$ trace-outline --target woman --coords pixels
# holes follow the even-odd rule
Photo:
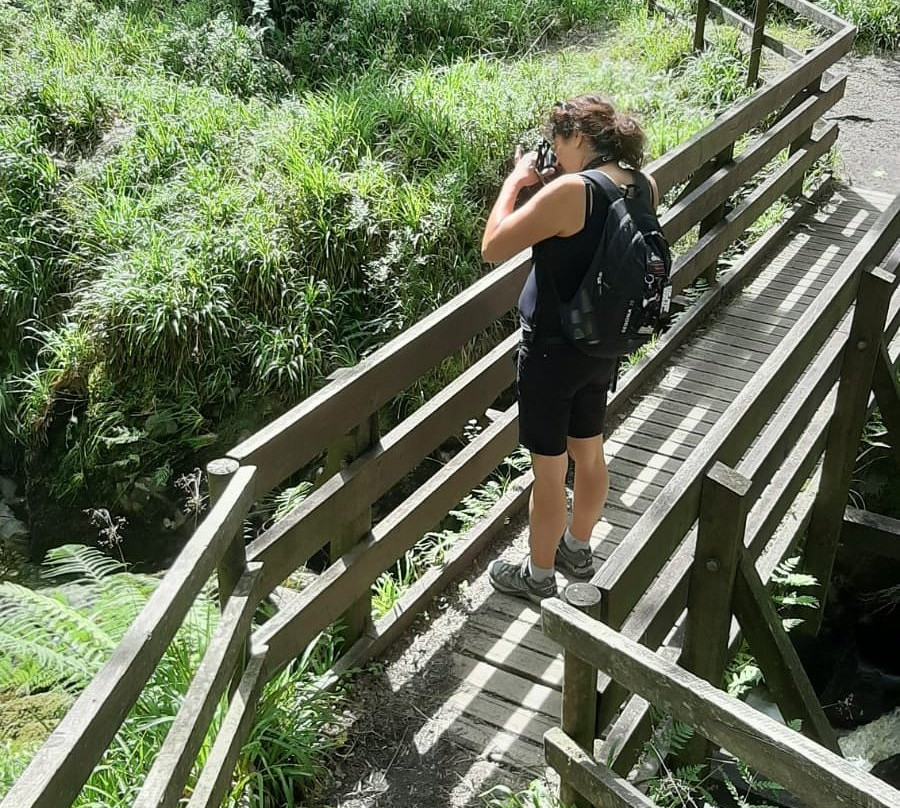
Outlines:
[[[534,479],[529,512],[530,554],[518,564],[497,560],[490,566],[489,577],[495,589],[536,602],[557,594],[554,570],[557,565],[575,578],[590,579],[594,571],[589,539],[604,506],[608,489],[608,474],[603,449],[604,419],[614,360],[588,356],[563,339],[557,302],[571,299],[588,268],[600,238],[609,202],[580,171],[599,168],[621,186],[637,186],[637,203],[655,210],[658,194],[654,180],[638,171],[643,161],[644,134],[633,117],[617,113],[609,101],[595,95],[583,95],[553,106],[545,130],[557,156],[557,166],[537,175],[534,152],[524,155],[517,149],[515,167],[505,181],[487,220],[481,251],[485,261],[501,262],[532,246],[533,265],[518,302],[524,336],[518,353],[519,441],[531,451]],[[575,463],[574,499],[571,524],[567,518],[565,483],[569,456]],[[521,190],[546,182],[523,206],[515,208]]]

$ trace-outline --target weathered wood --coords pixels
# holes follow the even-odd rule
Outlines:
[[[661,195],[694,172],[698,168],[755,126],[764,118],[782,106],[796,94],[838,61],[849,51],[853,40],[853,29],[846,29],[833,36],[798,62],[786,76],[762,88],[744,101],[733,106],[698,134],[648,165],[647,170],[656,179]]]
[[[748,68],[747,87],[756,87],[758,83],[759,72],[765,28],[766,17],[768,12],[769,0],[756,0]]]
[[[833,421],[836,427],[829,430],[823,465],[822,481],[811,521],[805,556],[805,569],[819,581],[814,592],[823,608],[799,627],[805,632],[817,633],[830,583],[832,569],[839,539],[844,509],[857,449],[864,425],[875,362],[878,357],[894,276],[876,268],[863,272],[849,336],[843,358]],[[900,211],[900,196],[896,210]]]
[[[540,684],[550,687],[559,687],[562,680],[564,667],[560,649],[552,656],[533,651],[508,640],[489,637],[473,633],[464,633],[458,650],[462,652],[489,663],[500,669],[522,674],[524,672],[527,677]]]
[[[855,280],[861,267],[878,264],[893,244],[889,239],[900,226],[900,201],[900,197],[880,217],[874,228],[862,238],[828,283],[819,299],[813,302],[792,328],[789,336],[776,347],[760,369],[758,381],[740,392],[696,452],[678,470],[657,499],[632,530],[628,541],[621,544],[592,579],[604,593],[604,618],[610,626],[619,627],[636,601],[693,522],[698,511],[700,480],[714,458],[726,463],[736,463],[771,414],[775,405],[793,385],[822,343],[842,317],[853,295]]]
[[[708,12],[708,0],[698,0],[697,5],[696,18],[694,32],[693,49],[695,53],[702,51],[705,46],[705,25]]]
[[[291,608],[279,613],[262,626],[254,637],[254,641],[269,646],[270,664],[276,670],[295,655],[300,653],[318,632],[335,620],[354,599],[364,593],[374,580],[430,529],[504,458],[515,448],[517,408],[514,404],[500,419],[491,424],[401,505],[374,527],[369,536],[324,572],[300,594]]]
[[[715,227],[701,238],[691,251],[677,260],[672,274],[674,290],[680,291],[694,281],[714,256],[719,254],[742,233],[811,166],[820,157],[832,147],[837,137],[837,127],[832,124],[819,138],[808,141],[806,147],[792,155],[781,170],[763,182]]]
[[[333,450],[329,450],[328,462],[337,466],[330,476],[343,470],[351,463],[376,446],[379,440],[380,433],[377,413],[373,413],[367,420],[359,425]],[[370,503],[356,516],[338,520],[329,547],[329,558],[332,563],[351,550],[372,527],[372,508]],[[371,590],[367,590],[339,618],[343,627],[343,640],[349,646],[361,637],[371,622],[372,599]]]
[[[342,474],[333,477],[308,496],[298,508],[247,546],[249,559],[264,562],[263,582],[265,591],[269,591],[325,544],[339,521],[353,518],[387,491],[466,420],[484,409],[514,378],[514,368],[511,357],[520,338],[515,333],[506,339],[380,440],[373,450],[352,463]]]
[[[247,569],[246,557],[243,539],[242,525],[236,532],[232,540],[226,547],[217,565],[218,595],[221,610],[223,610],[234,588]],[[210,504],[214,505],[223,494],[229,482],[238,471],[239,463],[231,458],[224,458],[212,461],[207,466]]]
[[[654,808],[655,804],[627,781],[597,762],[561,729],[555,727],[544,735],[545,758],[548,764],[558,772],[562,783],[570,783],[579,796],[582,804],[602,806],[602,808]],[[561,787],[559,799],[565,803]]]
[[[626,687],[681,720],[695,727],[706,737],[729,750],[752,767],[781,784],[791,793],[801,793],[809,804],[874,808],[894,808],[900,799],[900,792],[799,734],[727,695],[703,680],[664,660],[649,650],[559,600],[547,599],[542,606],[544,631],[567,648],[574,649]]]
[[[71,803],[80,791],[134,703],[181,624],[188,610],[212,573],[225,547],[237,532],[253,500],[255,468],[247,466],[238,470],[217,503],[213,506],[99,673],[94,677],[4,798],[1,808],[54,808]]]
[[[266,659],[267,649],[263,647],[254,647],[249,660],[219,731],[188,804],[188,808],[218,808],[227,793],[242,745],[251,732],[260,694],[266,679]]]
[[[358,668],[382,653],[402,635],[438,593],[444,590],[451,582],[471,568],[472,561],[490,541],[507,523],[510,517],[521,510],[528,500],[533,482],[533,474],[529,471],[512,482],[506,493],[475,526],[454,544],[440,567],[430,569],[401,596],[390,612],[378,621],[370,631],[354,644],[335,666],[335,674],[338,678],[345,672]]]
[[[730,25],[751,36],[754,29],[753,23],[730,9],[713,0],[707,0],[709,8],[709,17]],[[795,60],[801,59],[805,55],[804,51],[797,50],[786,43],[764,32],[763,37],[763,45],[784,58]]]
[[[589,755],[593,755],[594,742],[597,735],[596,717],[597,701],[597,669],[588,664],[572,649],[565,649],[563,654],[564,666],[562,696],[561,730]],[[575,583],[568,586],[563,594],[566,602],[583,613],[599,618],[601,593],[590,584]],[[562,778],[560,786],[560,801],[566,805],[573,805],[577,808],[589,808],[590,802],[566,780]]]
[[[842,548],[848,555],[856,559],[864,553],[886,558],[900,559],[900,520],[895,519],[872,512],[860,510],[849,506],[845,509],[840,537]]]
[[[805,0],[777,0],[780,4],[795,11],[826,30],[837,32],[851,28],[851,24],[817,4],[812,3]]]
[[[687,604],[688,611],[682,658],[683,667],[717,687],[721,687],[728,656],[728,638],[732,617],[731,601],[735,575],[743,545],[749,503],[747,495],[751,481],[717,461],[707,473],[703,482],[695,553],[689,576]],[[684,749],[681,760],[687,763],[703,762],[708,757],[707,742],[696,735]]]
[[[236,586],[228,601],[199,667],[191,683],[155,761],[134,804],[134,808],[167,808],[178,804],[217,705],[242,657],[255,611],[260,599],[256,592],[261,564],[251,564]]]
[[[256,493],[258,499],[307,463],[332,442],[347,432],[496,320],[514,306],[530,266],[526,251],[500,266],[365,359],[338,380],[321,389],[228,453],[245,464],[259,465],[261,471]]]
[[[709,177],[681,200],[671,206],[661,218],[661,225],[667,236],[673,243],[702,219],[701,236],[710,230],[722,217],[716,215],[724,202],[803,132],[837,103],[844,94],[846,79],[842,79],[826,91],[808,99],[758,138],[734,159],[732,143],[712,159],[716,169]]]
[[[803,733],[836,754],[842,755],[835,732],[828,722],[805,671],[775,609],[770,595],[761,581],[752,560],[746,552],[742,552],[734,588],[734,611],[750,649],[763,673],[767,685],[786,720],[801,719]]]
[[[878,354],[873,373],[872,386],[883,423],[886,428],[896,464],[900,468],[900,383],[883,340],[879,344]]]

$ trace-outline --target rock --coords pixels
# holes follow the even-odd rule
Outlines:
[[[8,505],[4,502],[0,502],[0,542],[12,544],[26,542],[28,535],[28,530],[24,523],[17,519]]]
[[[15,495],[17,487],[17,484],[12,480],[8,478],[0,476],[0,499],[7,503],[13,504],[18,501]]]

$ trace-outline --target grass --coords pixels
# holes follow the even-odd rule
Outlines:
[[[515,142],[536,137],[539,114],[559,97],[599,87],[610,89],[621,106],[639,111],[648,126],[651,154],[659,154],[699,129],[740,87],[730,74],[720,80],[729,55],[684,59],[690,31],[636,11],[625,16],[611,50],[546,45],[576,23],[607,36],[623,4],[581,0],[560,6],[537,3],[523,16],[521,2],[468,4],[485,35],[444,42],[445,51],[431,52],[434,37],[457,15],[455,4],[423,4],[414,14],[433,15],[415,43],[401,29],[372,24],[367,3],[321,4],[316,19],[299,18],[279,29],[262,19],[246,24],[227,3],[103,4],[83,0],[67,5],[35,1],[0,7],[7,37],[0,57],[0,322],[0,451],[10,464],[41,463],[49,496],[130,511],[170,491],[174,469],[229,447],[239,430],[260,425],[319,386],[328,373],[361,357],[469,284],[484,271],[478,253],[481,225]],[[303,31],[319,30],[340,8],[367,58],[349,62],[302,73],[286,54],[295,52]],[[400,4],[378,3],[378,14],[400,14]]]

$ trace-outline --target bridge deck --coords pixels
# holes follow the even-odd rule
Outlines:
[[[679,349],[663,374],[632,401],[606,441],[612,486],[607,507],[593,534],[592,545],[599,562],[604,561],[653,499],[807,307],[892,198],[885,194],[848,188],[835,194],[827,206],[812,216],[779,245],[770,249],[768,264]],[[471,756],[535,772],[543,771],[542,735],[559,721],[562,657],[554,643],[541,634],[539,609],[491,590],[484,573],[469,583],[469,614],[443,649],[442,681],[429,684],[429,696],[435,698],[434,683],[442,690],[442,705],[417,735],[442,735],[444,741],[473,751]],[[528,544],[525,529],[503,555],[518,558]],[[444,641],[424,635],[415,641],[423,649]],[[568,583],[560,574],[558,584]]]

